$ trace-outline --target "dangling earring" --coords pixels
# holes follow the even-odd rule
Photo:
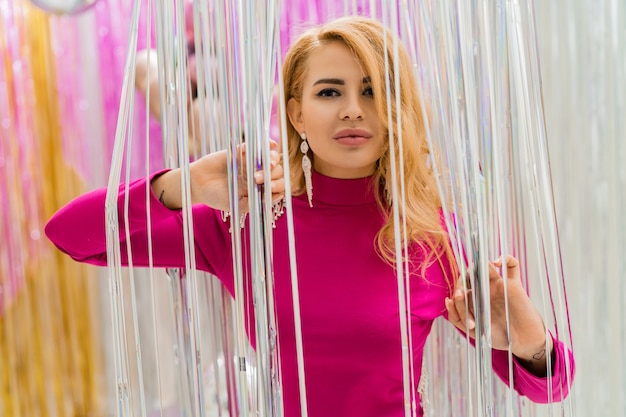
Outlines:
[[[306,191],[310,207],[312,207],[312,178],[311,174],[312,164],[310,159],[307,154],[309,150],[309,146],[307,140],[306,134],[303,132],[301,136],[302,141],[300,146],[300,150],[303,154],[302,159],[302,167],[304,175],[305,181]]]

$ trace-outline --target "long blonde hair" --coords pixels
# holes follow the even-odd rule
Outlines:
[[[322,45],[337,41],[343,42],[354,54],[371,80],[377,112],[385,130],[389,132],[387,113],[387,99],[385,53],[387,54],[391,89],[390,93],[397,170],[396,183],[400,185],[400,160],[398,141],[397,110],[394,83],[394,70],[398,69],[401,82],[400,100],[401,133],[403,149],[405,204],[398,203],[401,215],[406,219],[407,236],[401,236],[401,243],[417,243],[431,255],[422,267],[427,268],[431,261],[447,258],[448,264],[454,268],[453,258],[447,236],[443,228],[441,218],[441,201],[434,176],[428,164],[429,152],[425,130],[422,105],[412,70],[411,60],[403,46],[399,43],[398,62],[394,64],[393,37],[390,31],[386,32],[387,44],[385,49],[385,29],[378,21],[364,17],[348,17],[338,19],[306,32],[293,45],[286,56],[283,66],[286,104],[292,98],[301,103],[308,58],[311,53]],[[376,238],[377,247],[381,256],[391,264],[395,259],[394,222],[384,193],[375,192],[377,203],[387,219]],[[304,180],[299,149],[300,137],[293,125],[287,120],[287,132],[289,144],[289,159],[293,192],[296,196],[304,191]],[[385,148],[374,173],[374,184],[379,184],[386,189],[392,190],[391,159],[389,144],[386,140]]]

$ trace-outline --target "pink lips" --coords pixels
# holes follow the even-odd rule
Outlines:
[[[342,144],[350,146],[357,146],[366,143],[372,136],[368,131],[361,129],[351,128],[342,130],[333,136],[333,139]]]

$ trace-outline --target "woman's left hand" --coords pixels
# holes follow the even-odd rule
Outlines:
[[[505,294],[505,282],[497,269],[502,267],[502,261],[498,260],[489,264],[489,282],[491,317],[491,341],[493,349],[506,350],[509,346],[509,341],[507,335],[507,329],[505,303],[505,295],[508,299],[508,311],[511,352],[534,370],[545,369],[546,357],[546,332],[542,317],[534,306],[521,282],[520,275],[519,260],[509,255],[506,259],[507,277],[507,290]],[[460,277],[456,282],[452,298],[446,298],[446,306],[448,313],[448,320],[465,333],[474,339],[476,326],[472,298],[472,288],[462,286],[464,281]],[[547,345],[549,353],[552,349],[551,345]]]

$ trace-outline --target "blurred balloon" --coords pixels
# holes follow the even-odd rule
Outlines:
[[[31,0],[31,3],[45,11],[60,14],[73,14],[81,12],[95,4],[99,0]]]

